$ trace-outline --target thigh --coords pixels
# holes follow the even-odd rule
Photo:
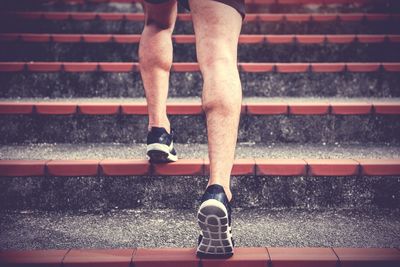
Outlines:
[[[205,59],[206,60],[211,56],[216,57],[228,55],[236,58],[238,41],[242,24],[242,16],[235,8],[219,1],[207,0],[189,0],[190,6],[196,38],[196,43],[198,60],[201,65]]]
[[[174,27],[177,15],[177,0],[144,0],[145,21],[145,25],[149,25],[154,24],[160,28],[169,29]]]

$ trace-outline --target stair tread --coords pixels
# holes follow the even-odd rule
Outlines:
[[[166,210],[135,210],[115,211],[104,214],[80,214],[57,212],[48,212],[32,213],[28,211],[19,213],[10,213],[2,212],[0,223],[2,231],[0,242],[0,249],[55,249],[82,248],[120,248],[143,247],[194,247],[197,239],[198,229],[194,219],[194,210]],[[233,216],[233,234],[238,247],[251,246],[260,247],[264,246],[273,247],[385,247],[400,247],[400,240],[398,234],[400,230],[400,213],[396,210],[327,210],[323,211],[275,210],[249,209],[251,210],[234,210]]]
[[[243,103],[350,103],[348,104],[357,103],[372,103],[376,102],[383,103],[397,103],[400,101],[400,97],[243,97]],[[129,98],[127,97],[122,98],[104,97],[94,97],[86,98],[82,97],[72,98],[26,98],[21,97],[17,98],[0,98],[0,103],[10,102],[11,103],[25,103],[29,102],[36,103],[57,103],[61,102],[65,103],[92,103],[117,104],[141,103],[146,102],[146,98],[142,97]],[[166,103],[201,103],[201,98],[199,97],[169,97]]]
[[[262,43],[281,44],[291,44],[296,42],[296,41],[302,44],[324,44],[324,42],[335,44],[346,44],[358,42],[359,43],[384,43],[385,41],[398,43],[400,39],[400,35],[396,34],[285,34],[281,35],[259,34],[240,34],[239,44],[258,44]],[[139,43],[141,34],[69,34],[47,33],[0,33],[0,41],[6,42],[9,41],[38,42],[59,42],[78,43],[82,42],[93,43],[107,43],[113,41],[120,43]],[[196,42],[193,34],[177,34],[172,36],[174,43],[186,43],[193,44]]]
[[[400,146],[395,145],[375,144],[334,145],[314,144],[303,145],[295,144],[274,144],[266,145],[247,143],[238,143],[236,151],[236,159],[257,158],[282,159],[368,159],[385,159],[389,158],[396,159],[400,158]],[[106,159],[145,159],[146,144],[129,144],[107,143],[95,144],[91,143],[79,144],[52,144],[42,143],[40,144],[30,144],[4,145],[0,146],[0,159],[27,160],[72,160],[95,159],[99,160]],[[205,158],[208,154],[206,144],[175,144],[179,158],[186,159]]]

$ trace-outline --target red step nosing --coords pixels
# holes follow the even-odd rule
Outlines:
[[[365,18],[369,21],[381,21],[388,20],[390,19],[390,15],[388,14],[370,14],[366,13],[365,16]]]
[[[248,20],[251,21],[256,21],[258,20],[262,22],[279,22],[283,21],[283,20],[285,16],[284,14],[256,14],[252,20]],[[251,15],[253,14],[248,14]],[[246,17],[248,16],[247,14]]]
[[[382,63],[382,65],[385,71],[392,72],[400,72],[400,63]]]
[[[43,160],[0,160],[0,176],[44,176],[45,172],[46,164],[49,161]]]
[[[304,13],[306,14],[285,14],[284,17],[287,21],[292,22],[307,22],[311,20],[311,14]]]
[[[46,34],[40,33],[42,34],[30,33],[23,33],[25,34],[20,34],[20,38],[22,41],[31,42],[49,42],[50,40],[50,34]]]
[[[77,20],[93,20],[97,17],[97,13],[87,12],[70,12],[70,15],[72,19]]]
[[[359,13],[361,14],[354,13],[352,14],[339,14],[338,16],[341,21],[348,22],[358,22],[364,19],[365,15],[366,14]]]
[[[231,175],[255,175],[255,169],[256,163],[254,158],[248,158],[244,159],[235,159],[232,166]],[[204,165],[205,175],[210,175],[210,162],[208,157],[204,159]]]
[[[34,106],[35,109],[38,114],[49,115],[68,115],[75,114],[77,111],[77,103],[61,102],[52,103],[48,102],[38,102],[40,103],[35,103]]]
[[[353,72],[375,72],[379,70],[381,65],[380,63],[346,63],[346,67],[348,71]]]
[[[346,34],[347,35],[341,34],[339,35],[326,35],[327,41],[330,43],[335,43],[339,44],[350,43],[354,42],[356,39],[356,35]]]
[[[179,21],[191,21],[192,19],[192,17],[190,13],[184,14],[186,13],[181,13],[180,15],[179,13],[177,17]]]
[[[295,36],[298,43],[303,44],[323,44],[325,40],[325,35],[297,35]]]
[[[359,164],[357,161],[350,159],[304,159],[307,163],[308,167],[308,175],[311,176],[354,176],[359,174],[360,169]]]
[[[387,37],[390,42],[399,43],[400,43],[400,35],[396,35],[390,34],[391,35],[387,35]]]
[[[400,251],[395,248],[333,248],[334,252],[338,256],[341,266],[383,266],[400,266]]]
[[[194,248],[138,248],[135,254],[134,254],[132,262],[135,267],[152,267],[156,266],[171,267],[185,266],[190,267],[198,267],[199,260],[196,256],[196,249]]]
[[[248,72],[272,72],[274,69],[274,63],[238,63],[238,66],[241,71]]]
[[[362,115],[371,114],[372,112],[372,107],[373,107],[371,103],[349,103],[343,102],[345,103],[332,103],[330,104],[331,108],[331,113],[337,115]]]
[[[29,251],[5,250],[0,251],[0,266],[50,266],[54,267],[62,265],[62,261],[69,250],[59,250],[50,249],[46,250],[33,250]]]
[[[80,112],[80,113],[88,115],[114,115],[119,113],[121,104],[103,103],[78,103],[78,108]]]
[[[358,34],[357,36],[357,40],[361,43],[383,43],[385,41],[386,37],[385,35],[381,35],[363,34]]]
[[[168,163],[164,164],[152,164],[153,169],[153,173],[156,175],[204,175],[204,159],[181,159],[176,162]]]
[[[373,176],[400,175],[400,159],[354,159],[361,164],[361,175]]]
[[[302,73],[306,72],[310,69],[317,72],[336,72],[342,70],[342,64],[346,64],[346,70],[352,72],[374,72],[380,70],[381,65],[385,71],[396,72],[400,71],[400,63],[397,62],[381,63],[374,62],[370,63],[356,63],[350,62],[352,63],[238,63],[239,68],[245,72],[272,72],[275,66],[276,72],[287,73]],[[127,62],[25,62],[0,62],[0,71],[5,72],[12,72],[23,71],[25,64],[30,71],[49,72],[61,71],[63,69],[67,72],[91,72],[99,70],[110,72],[116,72],[139,71],[140,67],[138,62],[131,63]],[[172,70],[178,72],[196,72],[200,70],[198,63],[192,62],[176,62],[178,63],[173,63]]]
[[[336,267],[338,263],[338,259],[334,252],[329,248],[279,248],[267,247],[268,251],[270,255],[273,267],[277,267],[294,266],[293,263],[297,266],[318,267],[322,266],[327,267]]]
[[[338,18],[338,14],[311,14],[312,21],[313,20],[319,22],[327,22],[336,21]]]
[[[281,115],[288,114],[288,105],[285,103],[247,103],[246,106],[247,110],[246,113],[252,115]]]
[[[266,267],[270,261],[270,259],[266,248],[260,247],[250,247],[246,248],[235,248],[234,254],[231,258],[227,259],[201,259],[201,266],[206,267]]]
[[[97,176],[99,172],[99,160],[53,160],[48,162],[47,163],[47,170],[50,175],[59,176]]]
[[[65,42],[70,43],[74,43],[81,42],[82,40],[82,35],[78,34],[51,34],[51,40],[55,42],[60,42],[64,43]]]
[[[195,36],[193,35],[186,35],[180,34],[182,35],[173,35],[172,38],[175,43],[190,44],[196,43],[195,42]]]
[[[62,67],[62,63],[58,62],[27,62],[26,65],[28,70],[34,72],[57,72],[61,71]]]
[[[265,35],[261,35],[257,34],[259,35],[240,35],[239,38],[239,44],[259,44],[264,42],[265,40]]]
[[[290,176],[296,176],[300,175],[302,176],[306,175],[306,167],[307,163],[303,160],[293,159],[256,159],[256,175],[267,175]]]
[[[384,103],[374,102],[373,105],[374,110],[376,114],[392,115],[396,115],[400,114],[400,103]]]
[[[144,14],[142,13],[124,13],[124,19],[128,20],[129,21],[144,21]]]
[[[33,113],[34,105],[34,103],[32,102],[19,103],[13,102],[0,102],[0,114],[29,114]]]
[[[140,102],[142,103],[126,104],[122,104],[121,107],[122,114],[126,114],[143,115],[147,115],[148,113],[147,106],[146,102]]]
[[[289,114],[298,115],[325,115],[329,113],[330,108],[330,104],[328,103],[290,103],[288,104],[289,108]]]
[[[124,13],[118,13],[102,12],[97,14],[99,18],[99,19],[103,20],[112,21],[116,21],[123,20],[124,18]]]
[[[72,249],[66,256],[63,262],[63,266],[68,267],[91,266],[114,267],[128,267],[131,265],[132,259],[135,249]]]
[[[200,71],[200,70],[198,63],[193,62],[189,63],[184,62],[186,63],[173,63],[172,67],[172,71],[179,72],[196,72]]]
[[[243,248],[237,247],[233,256],[228,259],[199,259],[196,255],[196,248],[154,248],[108,249],[35,250],[29,251],[4,250],[0,251],[0,265],[13,266],[17,265],[64,266],[129,266],[132,264],[137,267],[145,267],[162,266],[166,267],[185,266],[190,266],[197,267],[200,262],[202,266],[225,266],[242,267],[247,266],[264,267],[269,263],[276,267],[295,266],[308,266],[312,267],[317,266],[336,267],[339,261],[341,266],[398,266],[400,262],[400,251],[396,248],[318,248],[270,247],[266,248],[260,247],[255,247]]]
[[[187,102],[185,103],[177,102],[175,103],[167,103],[167,113],[171,115],[194,115],[201,114],[203,113],[202,104],[199,102],[193,102],[189,103]]]
[[[62,64],[65,71],[68,72],[90,72],[97,71],[98,67],[99,64],[96,62],[63,62]],[[108,63],[103,63],[106,64]]]
[[[51,20],[67,20],[71,18],[70,13],[66,12],[42,12],[42,16],[44,19]]]
[[[286,73],[303,73],[308,71],[310,67],[310,64],[308,63],[277,63],[275,64],[277,72]]]
[[[311,71],[314,72],[324,72],[322,73],[331,72],[340,72],[345,71],[346,64],[344,63],[311,63]]]
[[[364,115],[371,114],[373,109],[378,114],[393,115],[400,114],[400,103],[392,102],[394,103],[378,102],[373,103],[363,102],[334,102],[330,103],[322,101],[318,101],[310,103],[300,103],[296,102],[282,103],[245,101],[241,106],[241,113],[252,115],[283,115],[287,114],[302,115],[324,115],[330,113],[336,115]],[[113,115],[118,114],[147,115],[147,106],[146,102],[141,102],[125,104],[116,103],[88,102],[77,103],[71,102],[0,102],[0,114],[30,114],[35,111],[39,114],[55,114],[64,115],[75,114],[79,110],[81,114],[96,115]],[[198,115],[203,113],[202,103],[197,101],[190,102],[173,102],[167,103],[167,113],[173,115]]]
[[[119,62],[101,62],[98,64],[100,72],[101,71],[108,72],[129,72],[138,71],[139,67],[139,63],[135,63]]]
[[[266,38],[265,38],[268,43],[277,44],[290,44],[294,42],[295,35],[267,35]]]
[[[83,34],[82,37],[85,42],[92,43],[99,43],[110,42],[112,39],[112,35],[110,34]]]
[[[148,159],[141,159],[121,160],[117,159],[115,160],[104,160],[100,161],[100,166],[103,174],[110,176],[141,175],[150,175],[150,165]]]
[[[113,36],[113,40],[118,43],[139,43],[140,41],[141,35],[137,34],[114,34]]]
[[[24,70],[26,64],[23,62],[0,62],[0,72],[19,72]]]

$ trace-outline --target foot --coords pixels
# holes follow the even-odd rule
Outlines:
[[[151,127],[151,129],[148,133],[147,138],[147,155],[151,163],[165,163],[177,161],[177,157],[176,152],[173,146],[173,143],[175,139],[175,133],[173,129],[171,129],[171,134],[168,133],[165,128],[159,127]]]
[[[202,198],[200,207],[197,214],[198,222],[202,232],[199,238],[199,242],[197,250],[197,254],[199,257],[218,258],[227,258],[232,256],[234,244],[231,231],[231,207],[223,187],[217,184],[208,186]]]

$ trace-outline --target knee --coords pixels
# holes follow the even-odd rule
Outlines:
[[[217,54],[210,53],[204,56],[202,57],[204,58],[199,59],[199,65],[203,75],[207,75],[210,72],[220,72],[220,75],[223,75],[225,72],[230,71],[236,71],[237,69],[237,64],[236,57],[226,52],[221,53]]]

